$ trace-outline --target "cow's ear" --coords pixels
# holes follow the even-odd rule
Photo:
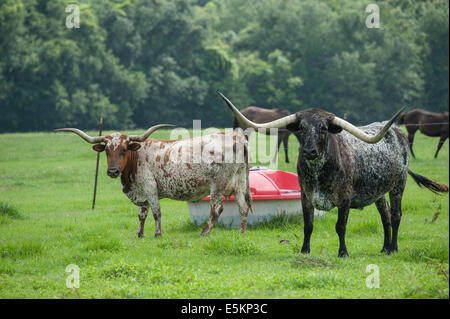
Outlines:
[[[128,146],[128,150],[134,151],[138,151],[136,150],[140,149],[141,145],[138,143],[130,143]]]
[[[341,132],[342,131],[342,127],[339,126],[331,123],[329,123],[328,130],[329,133],[336,134]]]
[[[93,149],[94,150],[98,152],[103,152],[105,149],[105,145],[103,144],[97,144],[92,147]]]
[[[335,116],[334,115],[330,115],[327,122],[328,122],[328,132],[334,134],[340,133],[342,131],[342,127],[341,127],[337,125],[333,124],[333,120]]]

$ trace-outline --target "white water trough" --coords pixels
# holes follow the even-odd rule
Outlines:
[[[302,215],[301,197],[301,193],[297,174],[283,171],[271,170],[257,167],[250,170],[249,175],[250,190],[252,195],[255,214],[249,212],[248,219],[248,224],[253,225],[262,222],[269,221],[275,217],[283,216],[298,215]],[[224,198],[223,205],[223,211],[217,222],[235,228],[240,228],[240,215],[233,195],[229,198]],[[201,224],[208,221],[210,213],[210,197],[208,196],[198,202],[188,202],[188,207],[192,223]],[[316,209],[314,213],[317,216],[325,213]]]

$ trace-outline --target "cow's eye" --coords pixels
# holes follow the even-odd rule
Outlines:
[[[127,150],[124,146],[121,150],[121,153],[124,154],[125,154]]]

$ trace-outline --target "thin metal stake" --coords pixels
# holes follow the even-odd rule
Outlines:
[[[99,164],[100,152],[98,152],[97,155],[96,170],[95,175],[95,179],[93,197],[92,210],[94,210],[95,206],[96,192],[97,186],[98,170]],[[103,135],[102,134],[103,119],[101,116],[100,120],[99,129],[99,136]]]

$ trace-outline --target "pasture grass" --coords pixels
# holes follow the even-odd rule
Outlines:
[[[388,256],[379,252],[383,242],[383,230],[379,215],[374,205],[350,212],[347,233],[348,259],[337,259],[338,239],[334,229],[337,218],[336,209],[316,218],[311,243],[311,254],[303,256],[300,252],[303,236],[303,221],[301,217],[280,217],[271,222],[248,227],[246,235],[222,225],[216,225],[208,237],[200,237],[202,226],[191,223],[186,202],[161,199],[163,237],[154,239],[154,221],[149,213],[144,238],[138,239],[135,235],[138,225],[138,209],[122,194],[120,180],[107,178],[105,154],[101,153],[96,209],[91,210],[96,154],[87,143],[73,134],[30,133],[0,135],[0,231],[0,298],[391,298],[449,298],[449,208],[448,195],[439,196],[420,188],[409,177],[403,200],[403,215],[399,235],[399,252]],[[447,140],[437,159],[432,158],[439,140],[417,133],[414,148],[418,159],[411,159],[410,170],[443,183],[449,183],[449,152]],[[292,135],[289,140],[289,164],[284,163],[284,150],[278,155],[279,169],[295,172],[299,144]],[[80,289],[66,288],[66,266],[76,264],[80,270]],[[380,288],[366,288],[366,279],[371,273],[365,269],[370,263],[379,266]],[[169,131],[157,131],[152,138],[169,138]]]

